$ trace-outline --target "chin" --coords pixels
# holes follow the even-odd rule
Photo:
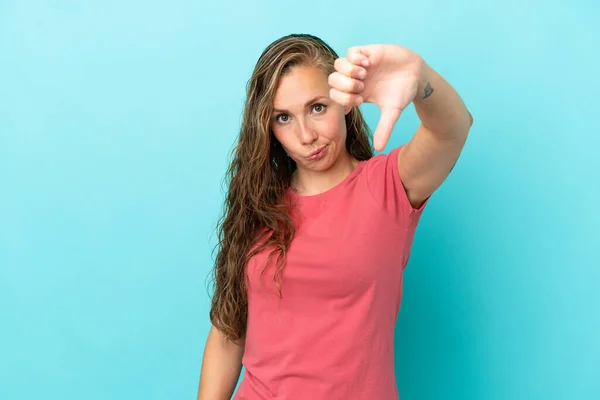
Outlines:
[[[318,162],[314,163],[307,163],[304,167],[306,168],[305,169],[317,172],[322,172],[327,170],[331,168],[335,163],[337,159],[337,157],[333,158],[330,156],[326,156],[326,157]]]
[[[309,169],[316,172],[322,172],[327,170],[334,164],[330,162],[326,163],[324,163],[317,165],[312,165],[307,168]]]

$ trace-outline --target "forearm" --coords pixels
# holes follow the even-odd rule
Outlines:
[[[419,82],[418,92],[413,102],[417,113],[423,125],[430,131],[440,139],[459,140],[465,140],[473,121],[471,114],[467,109],[461,98],[452,86],[440,75],[430,67],[427,63],[423,61],[422,73]]]
[[[207,339],[203,358],[200,381],[197,400],[229,400],[233,393],[239,378],[242,366],[242,359],[244,347],[233,343],[228,340],[224,340],[225,338],[216,328],[212,327]]]

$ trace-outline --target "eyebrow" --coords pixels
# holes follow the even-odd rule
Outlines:
[[[322,99],[323,98],[328,98],[328,96],[324,96],[320,95],[313,98],[307,102],[305,103],[305,107],[307,107],[318,100]],[[277,112],[289,112],[288,110],[280,109],[275,109],[272,111]]]

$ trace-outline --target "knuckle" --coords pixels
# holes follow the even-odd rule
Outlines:
[[[359,54],[359,47],[357,46],[350,46],[347,53],[349,57],[356,55],[358,52]]]
[[[355,67],[353,71],[353,76],[359,79],[363,79],[366,75],[366,71],[360,67]]]
[[[333,73],[328,76],[328,83],[331,87],[332,86],[334,85],[335,77],[334,73]]]

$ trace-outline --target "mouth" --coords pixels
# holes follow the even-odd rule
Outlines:
[[[322,147],[311,153],[306,157],[309,159],[313,159],[317,158],[321,155],[322,155],[325,150],[327,146],[322,146]]]

